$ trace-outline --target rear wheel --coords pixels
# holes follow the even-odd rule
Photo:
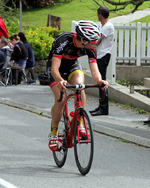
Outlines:
[[[67,122],[65,118],[64,111],[63,114],[63,121],[60,121],[58,129],[58,149],[59,147],[58,151],[53,151],[53,154],[54,160],[57,166],[61,168],[65,163],[67,155],[68,150],[67,145],[66,130],[66,126],[67,126],[66,124]]]
[[[86,135],[81,137],[80,138],[80,134],[78,137],[77,130],[77,126],[80,126],[76,124],[75,128],[74,137],[74,150],[76,163],[79,170],[81,174],[86,175],[89,171],[91,167],[93,159],[94,147],[93,131],[91,125],[90,120],[88,115],[84,109],[82,109],[78,111],[79,115],[79,117],[81,117],[83,118],[83,122],[82,125],[85,129],[86,131]]]

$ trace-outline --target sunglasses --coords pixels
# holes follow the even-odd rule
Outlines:
[[[95,41],[88,41],[92,44],[98,43],[97,42],[98,40],[93,40]]]
[[[93,44],[97,43],[98,40],[92,40],[94,41],[90,41],[82,42],[83,45],[89,44],[87,43]]]

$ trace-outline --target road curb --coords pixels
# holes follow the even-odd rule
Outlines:
[[[32,105],[22,103],[14,100],[15,101],[10,100],[12,99],[0,98],[0,103],[3,104],[14,107],[24,110],[26,110],[30,112],[35,113],[39,115],[46,116],[50,118],[51,118],[51,116],[50,111],[46,110],[43,109]]]
[[[112,136],[116,138],[119,138],[124,139],[130,142],[137,144],[141,146],[148,147],[150,148],[150,140],[139,136],[137,136],[133,134],[128,133],[114,129],[102,126],[98,125],[100,126],[98,126],[94,124],[92,124],[93,128],[93,130],[99,133],[101,133],[107,135]]]

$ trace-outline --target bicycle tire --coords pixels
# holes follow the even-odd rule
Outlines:
[[[81,143],[78,142],[77,129],[77,121],[76,124],[74,134],[74,151],[76,164],[79,170],[82,175],[86,175],[90,170],[92,164],[94,151],[94,143],[93,132],[90,120],[88,115],[84,109],[80,109],[78,112],[80,117],[84,118],[85,122],[83,125],[84,127],[86,122],[89,138],[89,142],[88,140],[88,136],[83,137],[79,137],[79,141],[83,142]]]
[[[63,111],[63,119],[64,120],[60,121],[58,129],[58,137],[59,139],[57,140],[62,140],[62,142],[59,141],[59,151],[53,151],[53,157],[55,162],[57,166],[61,168],[65,163],[67,156],[68,149],[67,146],[66,130],[66,128],[67,125],[66,124],[67,122],[65,118],[65,114],[64,114],[65,112]]]

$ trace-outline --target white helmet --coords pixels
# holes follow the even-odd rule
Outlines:
[[[98,40],[100,37],[100,31],[98,25],[91,21],[85,20],[81,20],[83,21],[79,21],[77,26],[76,27],[77,36],[82,39],[84,40],[93,41]]]

